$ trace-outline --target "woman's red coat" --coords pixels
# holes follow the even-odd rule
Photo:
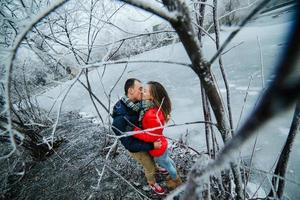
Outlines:
[[[165,123],[165,119],[163,114],[162,111],[159,111],[158,108],[150,108],[150,109],[146,111],[144,116],[142,120],[142,129],[145,130],[160,127],[162,127],[155,130],[147,131],[144,133],[139,133],[132,136],[146,142],[154,142],[158,140],[159,138],[162,143],[162,145],[160,149],[154,149],[149,151],[150,154],[154,157],[158,157],[162,155],[166,150],[168,146],[168,144],[167,140],[164,136],[163,134],[163,130],[162,125],[163,127]],[[141,129],[136,127],[133,131],[140,131]]]

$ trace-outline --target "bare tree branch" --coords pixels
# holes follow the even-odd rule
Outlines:
[[[239,46],[244,43],[243,41],[239,43],[235,45],[234,45],[227,50],[222,53],[221,55],[224,55],[233,49]]]
[[[149,2],[149,0],[124,0],[122,1],[132,5],[150,12],[166,20],[171,21],[176,21],[177,19],[176,12],[172,13],[173,12],[169,12],[166,9],[161,7],[161,5],[156,4],[156,6],[154,2]]]
[[[121,42],[132,39],[145,36],[149,36],[155,34],[166,33],[170,32],[171,33],[176,33],[176,31],[170,30],[164,30],[162,31],[156,31],[148,33],[144,33],[137,35],[123,38],[119,40],[115,41],[114,42],[115,43]],[[113,42],[111,42],[109,43],[108,43],[101,45],[97,45],[100,46],[107,46],[113,44]]]
[[[292,122],[288,136],[282,151],[281,152],[279,159],[278,159],[274,174],[283,177],[285,177],[289,160],[290,155],[293,145],[295,141],[296,134],[299,132],[300,122],[300,99],[299,99],[296,105],[296,106]],[[284,190],[285,184],[285,180],[283,179],[278,179],[277,177],[273,177],[272,180],[272,184],[276,191],[272,191],[271,190],[267,197],[275,197],[275,193],[277,194],[276,196],[280,199],[282,198]]]
[[[15,132],[14,134],[12,129],[11,112],[11,83],[11,79],[13,67],[13,62],[16,56],[17,51],[21,43],[26,36],[29,31],[40,21],[47,16],[53,11],[58,8],[62,5],[68,1],[66,0],[58,0],[53,3],[47,8],[39,13],[35,18],[31,20],[19,34],[15,39],[14,43],[10,51],[11,52],[8,58],[8,62],[6,70],[5,93],[6,107],[6,116],[8,120],[8,124],[7,129],[9,132],[11,142],[13,149],[11,152],[14,152],[16,148],[16,144],[14,138]]]
[[[233,154],[247,141],[255,134],[255,130],[259,129],[264,123],[288,108],[295,103],[296,99],[300,97],[299,89],[300,91],[300,78],[299,73],[295,73],[296,77],[291,81],[289,76],[295,71],[297,64],[297,59],[300,54],[300,40],[298,36],[300,33],[300,13],[297,13],[297,20],[294,26],[294,30],[290,38],[288,48],[285,53],[284,58],[279,64],[276,70],[276,76],[263,94],[257,106],[243,124],[237,131],[233,138],[229,141],[221,151],[216,160],[208,165],[208,167],[204,170],[196,171],[196,176],[200,178],[212,173],[226,164],[233,159]]]
[[[249,21],[251,19],[266,5],[271,1],[269,0],[263,0],[251,13],[243,20],[242,21],[237,29],[238,30],[233,31],[227,38],[219,49],[211,59],[211,60],[208,62],[212,64],[219,56],[222,53],[225,48],[237,34]]]
[[[163,60],[118,60],[116,61],[98,62],[90,64],[83,66],[80,67],[83,68],[92,68],[99,67],[105,65],[125,64],[128,63],[161,63],[172,64],[181,65],[189,67],[191,67],[191,64],[179,62]]]
[[[248,9],[250,8],[258,2],[258,0],[256,0],[252,2],[246,6],[239,8],[238,8],[227,13],[220,17],[219,16],[217,20],[219,21],[224,18],[238,11],[245,10],[243,9]],[[209,32],[213,26],[214,24],[212,23],[207,30]]]

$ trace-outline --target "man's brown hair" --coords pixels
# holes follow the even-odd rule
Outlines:
[[[124,88],[125,95],[129,94],[128,93],[128,89],[134,86],[135,81],[141,82],[141,81],[135,78],[130,78],[128,79],[127,79],[125,83]]]

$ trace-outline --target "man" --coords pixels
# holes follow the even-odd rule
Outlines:
[[[140,102],[142,98],[142,90],[143,90],[141,82],[137,79],[131,78],[126,81],[124,87],[125,96],[124,96],[114,105],[112,117],[113,117],[112,130],[119,136],[125,133],[123,132],[132,131],[135,125],[136,127],[138,123],[139,114],[140,110]],[[156,183],[155,176],[156,166],[152,156],[149,155],[148,151],[153,149],[157,149],[161,147],[161,142],[157,141],[153,143],[148,143],[138,139],[130,136],[120,138],[121,142],[125,148],[129,151],[130,155],[135,159],[143,166],[145,175],[148,183],[150,187],[155,193],[160,194],[164,194],[164,189]]]

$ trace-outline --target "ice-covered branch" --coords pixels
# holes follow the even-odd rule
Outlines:
[[[295,141],[296,136],[299,131],[300,123],[300,99],[298,99],[294,113],[294,114],[291,126],[286,141],[282,150],[275,169],[274,174],[280,176],[284,178],[286,175],[289,160],[291,151],[292,151],[293,145]],[[282,198],[284,191],[285,184],[285,180],[284,179],[280,180],[278,180],[278,178],[274,176],[272,179],[272,184],[276,191],[270,191],[268,197],[272,198],[277,196],[280,200]]]
[[[151,199],[149,198],[142,193],[138,190],[128,181],[116,171],[108,165],[105,166],[112,172],[119,177],[132,188],[139,194],[146,199],[150,199],[149,200]]]
[[[239,25],[237,29],[231,33],[223,43],[221,47],[219,49],[211,59],[209,62],[212,64],[219,56],[223,51],[225,48],[231,41],[239,32],[258,12],[266,5],[272,0],[265,0],[261,2],[256,8],[252,10],[248,16],[243,20],[242,21]]]
[[[100,62],[94,63],[83,66],[80,67],[83,68],[96,68],[105,65],[123,64],[130,63],[162,63],[171,64],[182,65],[188,67],[189,67],[192,65],[188,63],[177,62],[173,61],[161,60],[116,60],[118,61],[114,61]]]
[[[116,147],[117,143],[118,140],[116,139],[113,144],[113,146],[112,144],[107,154],[106,155],[103,168],[102,169],[100,174],[100,171],[96,168],[97,173],[98,171],[99,178],[97,184],[97,186],[92,188],[97,189],[100,187],[100,183],[104,174],[108,159],[115,145]]]
[[[50,138],[44,138],[44,142],[48,144],[49,149],[52,149],[53,146],[54,136],[59,120],[60,115],[62,107],[64,101],[71,89],[78,80],[81,75],[83,70],[81,70],[78,74],[77,76],[71,84],[67,89],[64,95],[61,100],[58,108],[56,120],[54,126],[53,124],[53,128]],[[49,143],[50,140],[50,145]]]
[[[170,12],[166,9],[157,3],[152,2],[148,0],[120,0],[122,1],[132,5],[150,12],[160,17],[161,17],[166,20],[171,21],[176,21],[177,19],[177,12]]]
[[[13,147],[13,152],[16,148],[16,144],[14,140],[14,134],[12,129],[11,112],[11,83],[13,66],[13,62],[16,56],[17,51],[21,44],[21,43],[26,36],[29,31],[39,22],[44,18],[49,15],[52,11],[58,8],[66,2],[68,1],[66,0],[57,0],[44,10],[42,11],[25,26],[16,37],[14,43],[12,47],[9,51],[10,51],[10,56],[9,54],[8,58],[5,77],[5,90],[6,112],[6,116],[8,120],[7,127],[7,128],[9,132],[11,143]]]
[[[261,72],[262,86],[262,90],[265,86],[264,73],[264,62],[262,50],[261,45],[260,39],[257,35],[257,39],[260,55]]]
[[[246,6],[239,8],[233,10],[219,17],[218,18],[217,20],[219,21],[224,18],[234,13],[245,9],[249,9],[250,8],[258,2],[258,0],[253,1],[252,3],[250,3]],[[209,32],[213,26],[213,23],[212,23],[207,30]]]
[[[119,136],[112,135],[109,137],[119,138],[131,136],[135,134],[142,133],[146,133],[150,135],[159,136],[160,136],[159,134],[155,134],[148,131],[154,131],[159,129],[166,128],[176,127],[188,125],[197,124],[208,124],[213,125],[217,127],[217,124],[213,123],[214,122],[200,121],[193,121],[195,122],[190,122],[175,124],[159,126],[152,128],[137,131],[133,131],[123,132],[117,129],[116,127],[112,126],[114,128],[123,134]],[[132,124],[128,121],[132,126],[136,126],[133,124]]]
[[[114,43],[124,42],[124,41],[140,37],[153,35],[154,34],[167,33],[171,32],[169,33],[176,33],[176,31],[170,30],[165,30],[161,31],[157,31],[146,33],[144,33],[137,35],[123,38],[116,41],[114,41]],[[108,43],[100,45],[96,45],[99,46],[107,46],[113,44],[113,42]]]
[[[197,5],[201,5],[210,6],[208,7],[214,8],[214,5],[211,4],[206,2],[193,2],[191,4]]]
[[[235,45],[234,45],[225,51],[221,53],[223,54],[220,55],[224,55],[233,49],[243,44],[244,42],[243,41],[239,43]]]
[[[204,28],[197,24],[198,23],[193,22],[193,23],[197,28],[201,29],[201,31],[205,33],[213,42],[217,42],[216,41]]]
[[[300,48],[300,41],[299,37],[300,31],[300,13],[298,13],[296,22],[294,25],[294,30],[290,38],[288,47],[283,58],[276,69],[276,76],[267,88],[253,111],[243,124],[237,131],[233,138],[226,144],[219,154],[216,160],[209,164],[205,169],[196,171],[194,175],[200,178],[207,176],[217,170],[224,167],[228,163],[235,158],[235,154],[255,133],[262,125],[280,113],[290,108],[300,96],[299,89],[300,91],[300,75],[297,71],[297,65],[299,64]],[[295,77],[290,77],[292,73]]]

